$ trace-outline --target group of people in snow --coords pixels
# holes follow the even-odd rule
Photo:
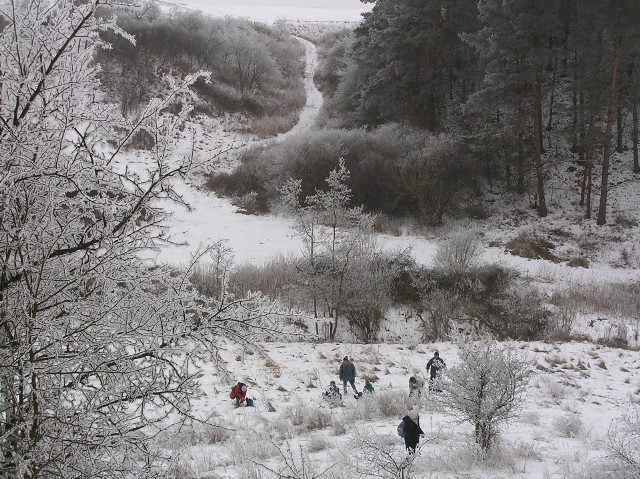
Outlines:
[[[419,424],[419,411],[411,410],[403,418],[397,429],[398,434],[404,439],[406,448],[410,455],[415,453],[419,440],[424,434]],[[347,394],[347,384],[353,389],[355,398],[359,399],[363,393],[358,391],[355,383],[356,375],[356,369],[354,363],[345,355],[340,366],[338,374],[343,384],[343,393]],[[425,366],[429,374],[429,391],[440,392],[437,386],[437,378],[441,371],[446,365],[444,361],[437,350]],[[230,393],[230,397],[236,401],[236,407],[245,406],[253,406],[253,400],[247,397],[248,386],[240,381],[233,388]],[[331,380],[328,388],[322,395],[323,399],[332,407],[342,405],[342,395],[335,381]],[[418,400],[422,394],[422,390],[426,383],[424,379],[418,376],[412,376],[409,380],[409,396]],[[376,390],[367,378],[362,391],[371,394]]]
[[[373,393],[375,390],[369,379],[365,379],[365,383],[363,388],[363,392],[359,392],[355,384],[356,372],[355,365],[345,355],[338,372],[339,378],[343,383],[343,390],[346,395],[347,391],[347,383],[351,386],[354,392],[354,397],[358,400],[362,395],[364,393]],[[334,407],[342,404],[342,395],[335,381],[331,381],[327,390],[322,395],[324,400],[328,402],[330,406]]]

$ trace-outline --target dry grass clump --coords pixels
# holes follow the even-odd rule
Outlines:
[[[376,215],[373,227],[374,232],[379,233],[388,234],[392,236],[398,237],[402,235],[402,220],[400,219],[384,215]]]
[[[581,313],[593,313],[615,315],[623,317],[635,317],[640,309],[640,285],[633,283],[599,283],[595,282],[587,284],[570,284],[563,289],[559,289],[552,294],[550,303],[558,307],[566,308]]]
[[[550,251],[556,247],[553,243],[533,233],[522,233],[517,236],[506,243],[505,247],[506,251],[514,255],[530,259],[542,259],[558,263],[563,260]]]
[[[574,257],[570,259],[567,263],[567,266],[572,267],[581,267],[586,269],[590,267],[590,262],[588,258],[581,256],[579,257]]]
[[[554,427],[561,437],[570,438],[577,438],[581,436],[585,429],[584,425],[579,415],[572,413],[568,413],[558,417],[554,421]]]
[[[280,298],[286,285],[293,283],[295,274],[294,265],[294,257],[282,255],[277,255],[270,259],[260,266],[249,264],[239,265],[230,276],[228,290],[237,297],[246,297],[249,292],[253,292],[260,291],[265,295],[272,298]]]
[[[286,417],[288,417],[293,425],[304,431],[311,431],[321,429],[328,427],[332,424],[332,414],[327,410],[313,406],[308,406],[299,401],[294,404],[286,408],[285,413]]]

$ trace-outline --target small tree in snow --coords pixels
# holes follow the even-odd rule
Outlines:
[[[500,345],[494,341],[487,340],[462,345],[459,365],[448,369],[439,381],[443,392],[441,400],[451,413],[462,421],[473,423],[475,430],[475,439],[483,451],[489,449],[493,439],[498,434],[500,425],[512,418],[522,403],[528,363],[513,347]]]
[[[458,231],[451,235],[449,239],[439,244],[434,259],[435,267],[445,273],[460,276],[478,264],[480,256],[482,252],[482,245],[478,238],[477,233],[470,231]]]
[[[330,337],[334,339],[337,329],[338,320],[343,311],[350,268],[354,260],[373,248],[372,234],[374,217],[363,212],[363,207],[348,207],[351,200],[351,191],[346,184],[349,173],[341,157],[338,168],[330,172],[326,181],[329,188],[325,191],[319,191],[301,200],[302,186],[300,180],[290,179],[280,190],[282,200],[284,205],[296,214],[295,230],[304,242],[305,254],[300,270],[302,277],[302,282],[309,285],[314,306],[314,313],[317,318],[319,310],[322,306],[333,321],[330,327]]]
[[[617,478],[622,479],[640,477],[640,406],[633,407],[620,418],[613,420],[605,437],[604,442],[609,454],[609,458],[613,461]]]

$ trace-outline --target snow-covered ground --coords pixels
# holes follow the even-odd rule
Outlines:
[[[371,475],[354,475],[344,453],[353,458],[356,444],[366,437],[379,440],[401,459],[405,446],[394,430],[402,416],[411,408],[419,410],[427,444],[416,461],[411,478],[519,478],[523,479],[558,478],[603,478],[606,467],[604,439],[612,420],[640,401],[640,359],[637,352],[613,349],[587,343],[548,344],[544,343],[522,343],[515,346],[532,361],[525,402],[518,416],[503,429],[493,455],[481,462],[473,453],[473,425],[458,422],[438,403],[438,394],[425,391],[421,400],[415,404],[408,399],[408,378],[413,375],[426,376],[425,366],[434,349],[438,348],[448,367],[454,367],[459,362],[459,347],[453,343],[421,344],[379,344],[370,346],[347,344],[267,343],[265,356],[250,350],[230,349],[222,357],[235,377],[226,378],[207,368],[203,370],[201,383],[207,395],[197,402],[198,415],[231,430],[220,438],[210,430],[196,428],[203,436],[217,439],[182,448],[180,456],[188,477],[227,478],[277,477],[253,474],[254,469],[265,471],[249,462],[247,456],[272,467],[283,462],[271,442],[283,450],[292,445],[295,454],[299,445],[308,456],[308,468],[318,472],[336,463],[336,468],[322,477],[379,477],[371,469]],[[332,379],[342,386],[336,374],[344,355],[352,357],[358,371],[357,388],[362,389],[365,377],[370,379],[376,390],[372,397],[359,400],[346,393],[343,407],[330,408],[320,397]],[[255,408],[236,408],[227,394],[234,382],[239,380],[249,385],[249,397],[255,398]],[[185,442],[179,434],[176,442]]]

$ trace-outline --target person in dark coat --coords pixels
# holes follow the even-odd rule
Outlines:
[[[434,389],[434,383],[441,371],[446,365],[444,361],[440,357],[438,351],[435,351],[433,356],[428,362],[426,366],[427,371],[429,371],[430,375],[430,379],[431,383],[429,388],[430,390]],[[436,389],[436,391],[440,391]]]
[[[425,435],[419,424],[419,414],[417,410],[412,410],[403,418],[404,428],[404,438],[407,451],[411,454],[415,453],[421,435]]]
[[[358,394],[357,387],[356,389],[355,382],[356,372],[355,365],[345,356],[339,370],[339,378],[343,383],[344,391],[345,395],[347,391],[347,381],[351,386],[356,395]]]

